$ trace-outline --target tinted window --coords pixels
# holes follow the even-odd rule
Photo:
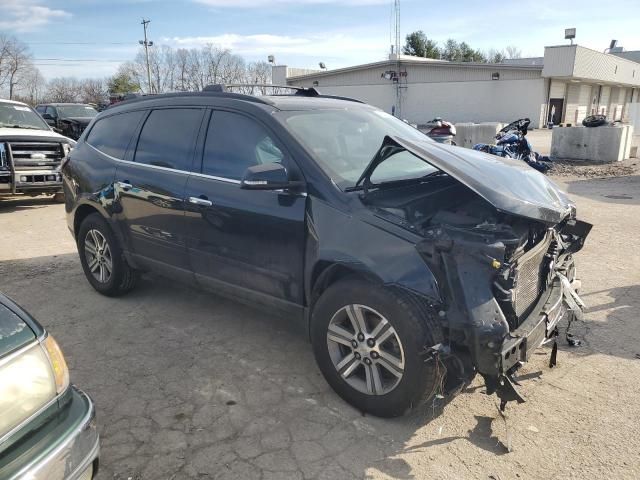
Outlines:
[[[58,116],[57,115],[57,111],[55,107],[49,106],[46,108],[46,112],[54,117]]]
[[[116,158],[123,159],[128,146],[140,120],[145,112],[140,111],[119,114],[101,119],[93,126],[86,141],[91,145],[102,152]]]
[[[208,129],[203,158],[203,173],[210,175],[233,179],[240,180],[248,167],[260,164],[275,162],[281,162],[284,156],[282,152],[275,144],[273,140],[262,126],[249,118],[242,115],[228,112],[216,111],[213,115]]]
[[[40,113],[44,113],[46,107],[44,106],[37,106],[36,109],[37,112]]]
[[[138,141],[135,158],[135,162],[187,171],[191,170],[191,161],[195,144],[195,138],[201,121],[202,109],[164,109],[162,110],[154,110],[147,119],[142,130]]]

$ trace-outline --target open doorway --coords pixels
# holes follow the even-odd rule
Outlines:
[[[563,98],[553,98],[549,100],[549,106],[547,122],[549,124],[557,125],[561,123],[562,119],[564,100]]]

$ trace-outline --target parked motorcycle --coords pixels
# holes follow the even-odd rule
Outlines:
[[[456,135],[456,127],[450,122],[442,120],[440,117],[436,117],[425,125],[422,131],[428,136],[437,142],[452,145],[456,145],[453,139]]]
[[[543,173],[547,172],[551,167],[549,158],[534,152],[530,143],[526,137],[530,122],[530,118],[523,118],[510,123],[498,132],[495,137],[497,141],[497,145],[489,144],[475,144],[472,149],[503,157],[523,160],[535,169]]]

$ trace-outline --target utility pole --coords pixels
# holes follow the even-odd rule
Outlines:
[[[153,41],[147,41],[147,26],[151,21],[143,18],[141,22],[143,26],[144,32],[144,40],[140,40],[138,44],[144,45],[146,58],[147,75],[149,88],[149,93],[153,93],[153,86],[151,82],[150,67],[148,47],[153,46]]]
[[[393,9],[393,29],[395,45],[396,65],[396,76],[394,80],[395,84],[396,94],[395,117],[402,118],[402,94],[400,84],[400,76],[401,60],[400,56],[401,40],[401,35],[400,31],[401,25],[400,4],[400,0],[394,0]]]

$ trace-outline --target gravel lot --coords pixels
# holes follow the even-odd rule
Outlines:
[[[548,351],[541,351],[526,368],[523,390],[529,401],[522,405],[509,404],[506,422],[497,412],[495,398],[484,395],[480,380],[441,408],[435,405],[408,417],[391,420],[365,417],[340,400],[327,386],[314,363],[310,345],[282,318],[275,318],[208,293],[186,289],[159,278],[145,277],[136,291],[121,299],[104,298],[93,291],[83,276],[73,242],[65,224],[63,206],[38,199],[0,200],[0,290],[14,298],[41,321],[57,338],[67,356],[73,381],[91,394],[96,403],[102,443],[100,480],[115,479],[307,479],[394,478],[411,479],[640,478],[640,328],[637,315],[640,299],[640,177],[637,173],[629,176],[601,179],[559,178],[576,202],[580,216],[596,225],[578,261],[587,308],[587,321],[573,330],[586,344],[578,349],[561,344],[557,368],[548,369]]]

